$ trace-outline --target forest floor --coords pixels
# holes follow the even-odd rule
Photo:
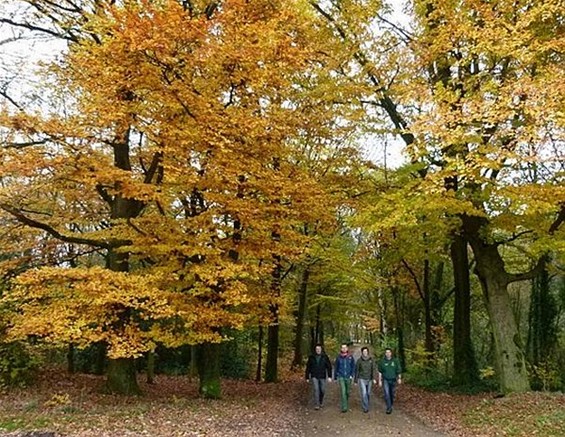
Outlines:
[[[226,380],[222,382],[223,399],[215,401],[198,399],[197,381],[191,381],[185,376],[157,376],[154,385],[140,381],[144,397],[119,397],[100,393],[103,382],[101,377],[52,371],[44,373],[35,386],[25,389],[11,389],[0,392],[0,437],[14,436],[121,437],[146,436],[158,437],[213,436],[241,437],[254,436],[284,436],[293,437],[353,435],[357,437],[394,435],[411,437],[524,435],[565,436],[565,395],[533,393],[494,399],[490,393],[471,396],[427,392],[408,385],[399,386],[394,413],[386,416],[379,390],[374,391],[370,413],[361,413],[358,386],[352,386],[349,413],[340,413],[337,383],[329,384],[324,408],[316,412],[310,403],[310,387],[298,375],[285,377],[285,382],[271,384]]]

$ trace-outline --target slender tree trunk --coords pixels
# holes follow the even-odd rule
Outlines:
[[[277,382],[278,378],[278,364],[280,320],[279,317],[279,302],[281,285],[282,273],[281,256],[277,254],[273,255],[274,262],[271,286],[273,301],[270,305],[269,309],[271,316],[271,320],[268,328],[267,339],[267,354],[265,374],[265,382],[272,383]],[[273,232],[273,240],[277,241],[281,238],[277,233]]]
[[[263,343],[264,330],[262,325],[259,325],[258,332],[258,351],[257,364],[256,375],[255,379],[257,382],[261,382],[262,368]]]
[[[428,361],[433,361],[435,350],[432,331],[433,325],[431,301],[430,263],[427,258],[424,262],[423,294],[425,329],[425,348],[428,355]]]
[[[471,235],[469,239],[476,261],[476,272],[482,287],[490,320],[494,338],[496,369],[501,391],[505,393],[512,392],[524,392],[530,389],[525,361],[525,356],[518,328],[508,292],[508,276],[502,259],[495,244],[487,243],[480,238],[478,232]]]
[[[400,362],[403,372],[407,370],[407,368],[404,341],[403,318],[402,314],[404,309],[403,301],[400,290],[396,287],[393,287],[392,292],[394,301],[394,305],[396,318],[397,349],[395,352]]]
[[[453,358],[454,366],[452,382],[457,386],[471,386],[478,381],[478,370],[472,343],[470,310],[471,306],[471,296],[469,266],[467,246],[467,243],[463,236],[456,234],[453,238],[450,248],[450,253],[453,266],[453,270],[455,290],[455,295],[453,331]]]
[[[321,323],[320,319],[321,305],[318,303],[316,307],[316,312],[315,329],[315,333],[314,342],[312,350],[314,350],[314,346],[319,343],[321,344],[320,335]]]
[[[278,363],[279,341],[279,308],[277,304],[273,304],[270,306],[271,316],[271,322],[268,327],[267,338],[267,355],[265,373],[265,382],[272,383],[278,381]]]
[[[220,358],[221,345],[218,343],[204,343],[197,346],[196,359],[199,377],[199,393],[203,398],[212,399],[219,399],[221,395]]]
[[[294,349],[294,356],[292,364],[294,368],[302,366],[303,362],[303,335],[306,312],[307,292],[310,273],[310,266],[305,266],[302,275],[298,296],[298,307],[295,316],[295,326]]]

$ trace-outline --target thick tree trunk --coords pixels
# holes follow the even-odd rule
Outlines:
[[[196,345],[191,345],[190,348],[190,363],[188,371],[189,379],[191,380],[198,376],[198,367],[197,360],[198,350],[198,346]]]
[[[471,386],[478,381],[478,370],[472,343],[471,330],[471,319],[470,315],[471,303],[471,293],[468,254],[466,240],[460,235],[454,235],[450,248],[450,252],[453,268],[455,292],[453,339],[453,359],[454,365],[452,383],[457,386]]]
[[[107,347],[105,342],[99,342],[94,345],[96,351],[96,355],[93,372],[97,375],[104,375],[106,371],[106,366],[107,362],[106,357],[106,351]]]
[[[292,366],[294,368],[302,366],[303,362],[303,335],[305,318],[306,312],[307,292],[310,273],[310,266],[305,266],[302,275],[298,296],[298,307],[295,316],[295,326],[294,349],[294,356]]]
[[[72,374],[76,372],[75,355],[75,348],[73,344],[72,343],[68,345],[67,354],[67,368],[68,372]]]
[[[154,383],[155,375],[155,352],[156,351],[152,350],[147,353],[147,369],[146,373],[147,377],[147,382],[148,384],[152,384]]]
[[[107,381],[107,389],[112,393],[128,395],[133,394],[139,394],[141,391],[138,385],[134,358],[124,358],[109,360],[109,364],[106,371]],[[129,258],[127,253],[118,252],[114,250],[109,250],[107,257],[107,268],[114,271],[128,272],[129,268]],[[130,309],[124,309],[117,319],[115,328],[117,332],[125,328],[130,316]]]
[[[138,395],[142,393],[137,383],[135,363],[133,359],[129,358],[120,358],[118,359],[108,359],[108,365],[106,387],[109,392],[126,395]]]
[[[197,353],[197,364],[199,376],[199,393],[203,398],[212,399],[219,399],[221,395],[220,358],[221,347],[219,343],[203,343],[198,346]]]
[[[484,295],[494,337],[496,370],[501,391],[505,393],[512,392],[524,392],[530,389],[526,367],[525,356],[518,328],[507,289],[509,281],[503,262],[496,245],[485,243],[476,233],[469,239],[476,261],[476,272],[479,278]]]

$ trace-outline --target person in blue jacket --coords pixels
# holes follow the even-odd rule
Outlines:
[[[349,354],[348,345],[344,343],[341,345],[340,352],[335,361],[334,372],[334,380],[338,381],[340,392],[340,400],[341,412],[345,413],[349,410],[348,406],[349,394],[350,396],[351,382],[355,373],[355,361],[352,355]]]

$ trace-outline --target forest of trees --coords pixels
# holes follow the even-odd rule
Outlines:
[[[219,398],[222,376],[277,382],[283,369],[300,368],[316,342],[333,355],[341,342],[370,344],[376,353],[393,346],[411,378],[429,386],[487,387],[502,393],[565,389],[565,17],[561,0],[414,0],[403,3],[374,0],[5,0],[0,6],[0,353],[0,382],[12,385],[30,381],[34,371],[57,363],[73,371],[104,373],[109,392],[136,395],[141,371],[151,380],[156,371],[199,375],[201,396]],[[47,40],[63,50],[31,71],[23,71],[26,48]],[[403,148],[404,161],[391,163],[387,153],[391,147]]]

